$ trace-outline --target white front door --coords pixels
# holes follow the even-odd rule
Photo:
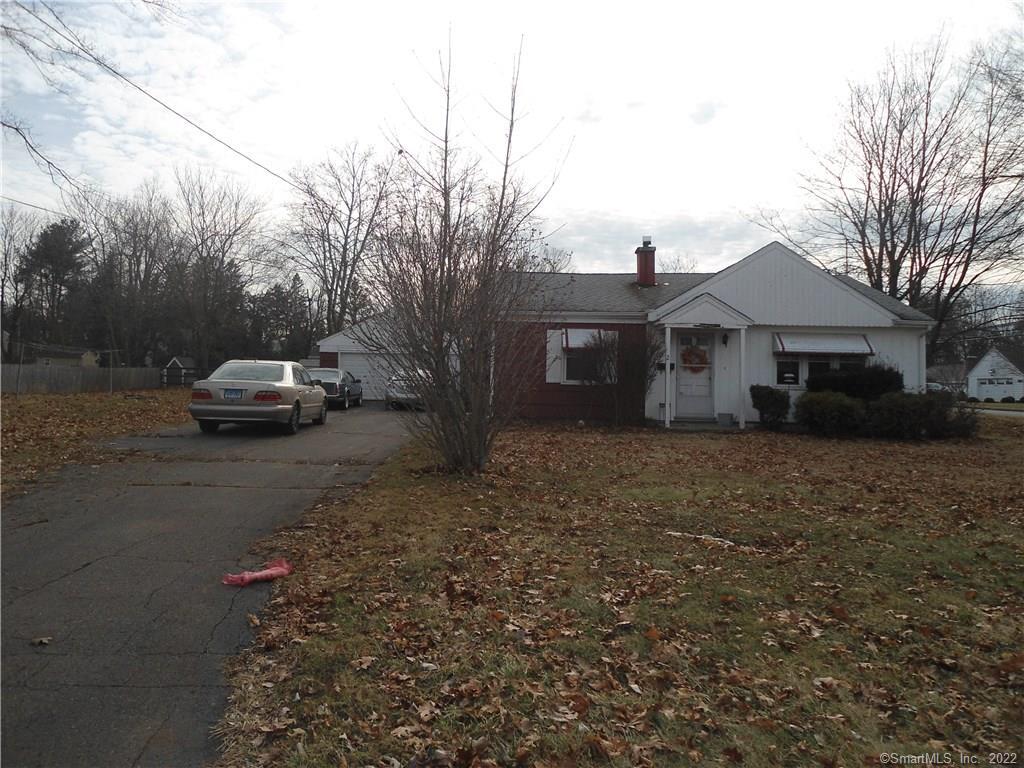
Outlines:
[[[677,390],[675,415],[680,418],[713,418],[712,362],[713,337],[709,335],[689,334],[684,333],[678,336],[676,360],[676,374]]]

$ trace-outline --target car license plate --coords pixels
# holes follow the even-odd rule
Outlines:
[[[230,400],[235,399],[241,399],[244,391],[243,389],[223,389],[224,399]]]

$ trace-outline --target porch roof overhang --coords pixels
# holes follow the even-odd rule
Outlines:
[[[865,334],[799,333],[778,332],[773,334],[773,350],[776,355],[797,354],[848,355],[875,355],[874,349]]]
[[[710,293],[703,293],[677,308],[667,313],[660,309],[652,310],[648,315],[648,320],[663,326],[675,328],[725,328],[734,329],[745,328],[755,323],[750,317]]]

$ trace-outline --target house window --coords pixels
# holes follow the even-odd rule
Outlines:
[[[563,333],[563,383],[582,383],[614,378],[614,372],[617,365],[617,332],[598,329],[565,329]],[[611,347],[613,359],[608,359],[603,353]]]
[[[799,359],[777,359],[776,364],[777,370],[776,383],[779,385],[799,385],[800,363]]]
[[[808,359],[807,370],[807,378],[827,373],[832,369],[831,358],[814,358]]]

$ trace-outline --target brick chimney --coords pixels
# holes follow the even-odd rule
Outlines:
[[[641,286],[652,286],[656,285],[655,265],[655,253],[656,249],[652,244],[652,239],[650,235],[644,235],[642,239],[642,246],[637,248],[635,252],[637,259],[637,284]]]

